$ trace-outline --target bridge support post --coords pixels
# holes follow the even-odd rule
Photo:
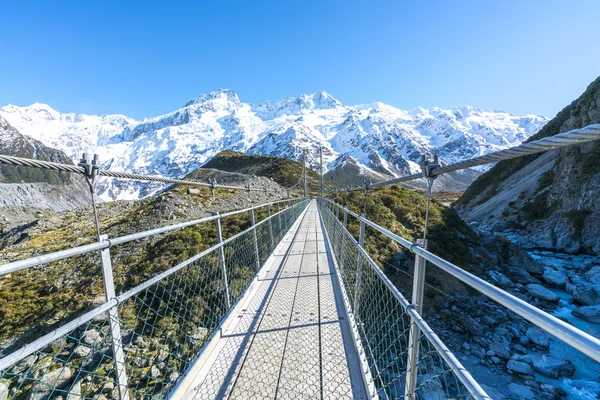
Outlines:
[[[231,304],[228,283],[228,279],[224,251],[224,247],[221,245],[219,249],[220,255],[220,264],[222,272],[224,283],[225,290],[226,304],[228,311],[231,307]],[[221,217],[216,219],[216,226],[218,243],[220,244],[223,242],[221,222]]]
[[[362,277],[362,261],[360,252],[359,251],[357,262],[356,282],[355,287],[354,308],[353,313],[358,316],[359,308],[359,302]],[[364,248],[365,234],[365,230],[366,226],[364,221],[360,220],[359,246]],[[361,214],[361,217],[365,218],[365,214]]]
[[[270,247],[274,246],[273,245],[273,235],[272,220],[270,219],[271,215],[271,206],[269,203],[267,206],[267,218],[269,218],[269,229]]]
[[[109,320],[109,326],[111,333],[111,337],[114,361],[114,367],[117,381],[120,400],[129,400],[128,389],[128,379],[127,377],[121,330],[120,325],[120,321],[117,306],[108,310]],[[100,251],[106,302],[116,297],[114,285],[112,265],[109,247]],[[108,235],[101,235],[99,240],[108,240]]]
[[[252,208],[250,212],[251,216],[251,224],[253,228],[253,236],[255,253],[256,261],[256,270],[257,274],[260,269],[260,259],[258,245],[256,228],[255,221],[255,215],[254,208]]]
[[[411,400],[415,399],[415,391],[417,384],[418,366],[420,330],[413,319],[410,327],[407,364],[406,382],[405,389],[405,400]],[[419,314],[422,314],[426,266],[426,260],[417,254],[415,254],[415,263],[413,281],[412,305]],[[427,249],[427,240],[422,239],[418,239],[416,243],[420,247]]]
[[[343,224],[344,228],[347,228],[347,209],[348,211],[347,207],[344,208],[343,217]]]

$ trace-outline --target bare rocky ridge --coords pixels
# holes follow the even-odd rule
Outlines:
[[[590,142],[579,146],[573,146],[521,159],[502,162],[476,180],[457,203],[456,207],[464,218],[484,230],[490,230],[513,236],[524,248],[539,248],[571,253],[600,254],[600,203],[598,199],[600,192],[600,142]],[[548,136],[600,122],[600,77],[587,88],[580,98],[564,109],[537,134],[530,139]]]
[[[77,174],[51,171],[33,168],[8,165],[0,165],[0,233],[8,227],[32,221],[36,218],[36,214],[42,213],[46,211],[63,211],[89,204],[90,196],[88,187],[83,177]],[[47,147],[37,140],[24,136],[0,116],[0,154],[70,164],[74,163],[61,151]]]

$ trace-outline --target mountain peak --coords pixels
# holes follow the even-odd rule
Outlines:
[[[320,92],[304,95],[299,96],[296,102],[301,108],[314,109],[324,109],[341,107],[344,105],[324,90]]]
[[[201,104],[206,103],[212,101],[220,101],[231,102],[239,106],[241,103],[238,96],[236,92],[230,89],[218,89],[218,90],[211,92],[207,94],[203,94],[199,96],[195,99],[188,102],[183,106],[186,107],[197,104]]]

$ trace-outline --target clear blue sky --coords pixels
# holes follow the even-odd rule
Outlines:
[[[220,88],[234,89],[243,101],[255,103],[324,89],[347,105],[380,101],[402,108],[471,105],[481,108],[499,109],[514,113],[534,113],[552,116],[576,97],[600,74],[600,1],[503,0],[453,1],[328,1],[171,1],[5,1],[0,12],[0,105],[44,102],[62,112],[122,113],[138,119],[170,112],[198,95]]]

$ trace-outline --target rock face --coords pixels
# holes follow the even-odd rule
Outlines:
[[[539,154],[501,162],[477,179],[457,202],[456,206],[464,218],[478,225],[483,230],[505,231],[516,237],[521,245],[527,248],[545,248],[566,253],[581,252],[600,255],[600,203],[598,199],[600,192],[600,142],[596,141]],[[600,77],[594,81],[580,97],[564,109],[530,140],[539,139],[600,122]]]
[[[62,211],[77,207],[86,206],[90,204],[89,190],[82,176],[64,172],[57,172],[33,168],[4,165],[0,165],[0,208],[4,208],[0,213],[9,214],[5,210],[9,207],[32,206],[54,210]],[[66,154],[59,150],[47,147],[41,142],[25,136],[0,116],[0,154],[69,164],[73,164]]]

